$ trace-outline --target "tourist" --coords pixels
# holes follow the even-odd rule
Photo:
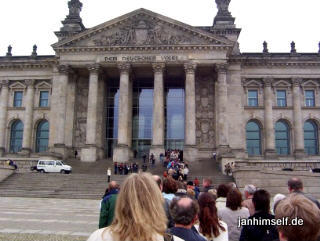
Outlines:
[[[167,227],[167,220],[163,206],[164,201],[158,186],[149,173],[140,173],[138,174],[132,174],[126,178],[118,195],[117,203],[115,211],[115,217],[113,223],[109,227],[97,230],[89,237],[88,241],[126,241],[124,240],[133,241],[163,241],[165,232]],[[177,241],[182,239],[172,237]]]
[[[146,153],[143,153],[143,157],[142,155],[143,159],[143,162],[145,165],[147,157]]]
[[[285,195],[281,194],[276,194],[273,199],[273,203],[272,206],[273,204],[272,209],[274,215],[275,213],[275,211],[277,207],[281,200],[285,199],[286,197]]]
[[[111,168],[108,168],[107,171],[107,176],[108,180],[107,180],[109,184],[111,177]]]
[[[188,197],[183,197],[181,198],[177,198],[173,199],[170,205],[170,212],[173,219],[175,223],[174,227],[169,229],[169,233],[170,233],[186,241],[206,241],[206,239],[201,236],[193,227],[198,218],[199,207],[197,201],[193,200]]]
[[[124,163],[123,169],[124,171],[124,175],[128,175],[128,167],[127,163]]]
[[[320,204],[318,200],[311,195],[303,192],[303,184],[301,180],[302,179],[296,178],[298,177],[294,177],[288,180],[288,189],[290,193],[295,193],[303,195],[309,199],[316,204],[319,209],[320,209]]]
[[[164,179],[163,182],[163,197],[167,199],[171,202],[174,197],[175,197],[175,193],[177,192],[178,188],[178,184],[173,178],[169,176],[169,177]]]
[[[277,226],[280,241],[301,241],[305,240],[312,241],[319,240],[320,234],[320,211],[314,203],[309,199],[302,195],[292,194],[287,198],[282,200],[279,204],[276,209],[276,219],[288,218],[288,222],[291,223],[291,221],[298,218],[303,220],[303,225],[281,225]]]
[[[78,153],[78,152],[75,148],[74,154],[76,160]]]
[[[118,163],[116,162],[114,162],[114,174],[117,175],[118,171]]]
[[[123,163],[120,163],[118,166],[119,174],[122,175],[123,175]]]
[[[254,206],[252,201],[253,195],[256,190],[256,187],[254,185],[250,184],[251,185],[245,185],[244,191],[244,195],[245,199],[242,203],[242,206],[248,208],[251,217],[255,212]]]
[[[201,192],[209,192],[207,191],[214,188],[212,185],[212,180],[209,178],[204,178],[203,181]]]
[[[252,199],[255,209],[255,214],[249,217],[249,220],[264,220],[264,222],[268,222],[265,220],[269,220],[269,223],[262,225],[247,225],[243,226],[242,233],[241,231],[240,241],[272,241],[278,239],[278,233],[275,225],[271,224],[271,220],[275,219],[274,215],[270,214],[270,194],[266,190],[260,189],[255,192]]]
[[[170,228],[174,226],[174,222],[171,215],[169,210],[170,208],[170,202],[172,201],[166,198],[164,198],[164,207],[166,215],[168,220],[167,224],[167,228]],[[158,185],[159,188],[162,193],[163,190],[163,183],[161,177],[157,175],[153,175],[153,179],[155,180]]]
[[[183,180],[187,180],[188,174],[189,174],[189,170],[188,165],[185,165],[184,169],[183,170]]]
[[[197,177],[195,177],[194,182],[193,180],[195,187],[199,187],[200,183]]]
[[[215,203],[215,199],[213,195],[208,192],[209,193],[202,193],[198,200],[200,209],[199,215],[199,219],[200,225],[195,225],[195,227],[200,233],[202,235],[208,240],[213,241],[228,241],[228,228],[226,223],[218,219],[217,213],[217,209]]]
[[[114,212],[117,198],[119,189],[119,185],[114,181],[113,181],[109,184],[108,189],[108,193],[107,191],[101,203],[100,213],[99,224],[99,228],[103,228],[108,226],[112,223],[114,216]]]
[[[218,210],[219,210],[226,207],[227,196],[230,189],[230,186],[226,184],[221,184],[218,186],[217,193],[216,206]]]
[[[18,167],[16,163],[17,162],[15,162],[11,160],[9,160],[8,164],[10,165],[8,166],[12,166],[16,171]]]
[[[218,210],[218,217],[227,224],[228,228],[229,241],[238,241],[241,233],[241,228],[238,227],[238,223],[240,218],[245,219],[249,217],[250,216],[249,211],[248,209],[241,206],[242,200],[242,196],[240,192],[236,189],[232,189],[227,193],[226,207],[219,209]]]
[[[164,160],[164,154],[162,153],[160,153],[160,157],[159,155],[161,165],[163,166]]]

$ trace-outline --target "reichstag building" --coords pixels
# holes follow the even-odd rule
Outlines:
[[[55,52],[53,56],[39,56],[35,45],[31,56],[13,56],[11,45],[5,56],[0,57],[0,156],[5,158],[20,157],[37,158],[41,156],[68,158],[77,150],[81,161],[89,162],[109,158],[119,162],[125,162],[132,158],[135,152],[139,157],[145,153],[153,153],[157,156],[166,149],[183,149],[185,159],[192,161],[211,157],[214,151],[219,157],[240,160],[298,160],[319,158],[320,95],[319,91],[320,69],[320,53],[298,53],[292,41],[290,53],[270,53],[266,41],[263,45],[260,53],[242,53],[239,48],[238,40],[241,30],[235,26],[235,19],[229,11],[230,0],[216,0],[218,11],[211,26],[191,26],[145,9],[139,9],[91,28],[85,27],[80,16],[83,4],[78,0],[72,0],[68,2],[69,13],[63,21],[61,29],[55,33],[58,39],[52,46]]]

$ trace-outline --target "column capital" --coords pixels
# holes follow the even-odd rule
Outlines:
[[[35,83],[35,80],[33,79],[27,79],[26,78],[25,83],[27,86],[28,87],[33,87]]]
[[[216,71],[217,69],[218,74],[225,74],[227,73],[228,65],[227,63],[220,63],[215,65],[216,67]]]
[[[72,70],[70,66],[68,65],[58,65],[57,68],[59,73],[62,74],[68,74],[72,72]]]
[[[302,78],[292,78],[292,86],[295,87],[300,87],[300,86],[302,83]]]
[[[131,67],[130,63],[124,62],[123,63],[119,63],[117,64],[118,68],[119,69],[121,73],[126,73],[128,74],[131,68]]]
[[[165,68],[165,63],[153,63],[152,66],[154,73],[163,73],[163,72]]]
[[[273,82],[273,78],[263,78],[263,82],[265,87],[271,87],[271,86]]]
[[[9,80],[1,80],[0,82],[0,86],[3,87],[8,87],[9,85]]]
[[[101,71],[101,67],[100,64],[91,64],[93,65],[88,65],[88,67],[87,67],[90,73],[99,73]]]
[[[194,74],[196,69],[197,65],[196,63],[186,63],[185,62],[184,67],[186,74]]]

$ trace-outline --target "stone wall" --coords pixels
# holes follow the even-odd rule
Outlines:
[[[196,77],[196,127],[197,145],[200,151],[212,151],[216,144],[215,141],[215,127],[214,129],[215,124],[214,105],[214,83],[213,76],[200,76],[202,75]]]
[[[84,77],[82,77],[77,81],[76,88],[76,96],[75,117],[75,126],[74,133],[75,147],[78,149],[84,146],[86,142],[86,129],[87,115],[88,97],[89,85],[88,78]]]

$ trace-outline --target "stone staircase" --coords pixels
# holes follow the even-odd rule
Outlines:
[[[0,196],[32,197],[39,198],[59,198],[82,199],[100,199],[104,193],[107,186],[107,180],[106,171],[108,167],[112,167],[113,171],[113,164],[111,160],[103,160],[93,163],[84,163],[74,159],[72,160],[66,161],[66,164],[71,165],[73,169],[72,174],[38,173],[34,172],[24,173],[15,173],[0,183]],[[204,177],[209,177],[213,180],[213,184],[216,188],[219,184],[233,182],[233,178],[228,176],[222,175],[218,170],[217,164],[209,159],[207,160],[202,160],[198,162],[190,164],[190,174],[187,180],[194,180],[195,176],[201,181]],[[152,169],[147,170],[153,173],[162,176],[164,169],[159,163]],[[124,175],[112,175],[112,180],[122,183],[126,176]],[[141,165],[141,160],[136,160]]]

